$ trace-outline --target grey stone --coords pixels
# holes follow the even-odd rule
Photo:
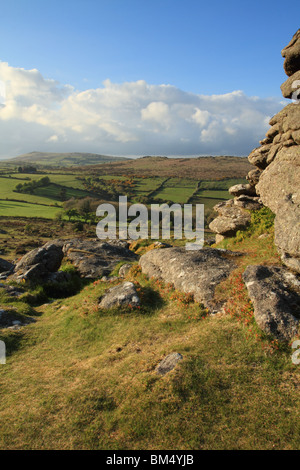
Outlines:
[[[140,300],[137,293],[135,286],[132,282],[123,282],[123,283],[113,287],[108,290],[101,298],[98,307],[100,309],[109,309],[121,306],[131,305],[132,307],[136,307],[140,305]]]
[[[300,119],[299,121],[300,113],[300,106],[293,103],[291,103],[286,106],[279,112],[270,120],[270,125],[273,126],[276,124],[280,134],[284,134],[285,132],[298,130],[300,127]]]
[[[249,295],[254,307],[254,314],[256,322],[263,331],[273,336],[280,341],[287,341],[297,335],[299,329],[300,307],[300,278],[285,268],[273,266],[259,266],[248,266],[244,272],[243,276]]]
[[[252,170],[247,174],[246,178],[249,182],[250,184],[254,186],[258,183],[260,175],[262,171],[261,170],[257,168],[257,169]]]
[[[15,273],[13,278],[17,280],[25,279],[39,281],[45,279],[49,273],[55,272],[60,267],[63,257],[63,250],[62,252],[63,242],[60,240],[56,240],[46,243],[44,246],[34,249],[22,257],[15,267]]]
[[[242,195],[234,199],[234,204],[237,206],[247,210],[254,211],[261,209],[263,206],[259,198],[257,197],[251,197],[246,195]]]
[[[250,163],[256,166],[260,169],[262,169],[262,170],[266,168],[268,164],[267,161],[268,154],[271,148],[271,144],[267,144],[260,147],[259,147],[255,149],[249,154],[248,159]]]
[[[13,271],[14,267],[14,265],[8,261],[4,259],[0,258],[0,273],[9,272]]]
[[[111,272],[120,261],[133,261],[139,257],[128,249],[128,243],[120,240],[115,240],[107,242],[103,242],[98,239],[88,240],[75,239],[66,242],[63,249],[66,257],[73,263],[82,277],[94,279],[109,275]]]
[[[48,274],[47,278],[47,282],[51,282],[59,284],[62,283],[70,281],[71,277],[71,274],[67,272],[62,271],[58,271],[53,273]]]
[[[243,230],[249,225],[251,218],[250,213],[241,208],[234,205],[234,200],[229,200],[231,201],[222,202],[216,205],[214,208],[220,215],[209,224],[209,228],[216,233],[227,237],[232,236],[239,230]]]
[[[238,184],[229,188],[229,193],[235,196],[247,195],[248,196],[256,196],[255,188],[252,185],[248,184]]]
[[[274,161],[262,172],[257,188],[263,204],[267,206],[276,214],[278,209],[286,197],[293,200],[294,204],[300,204],[300,192],[299,188],[300,176],[300,146],[294,146],[289,148],[284,148],[279,151]]]
[[[300,81],[300,70],[296,72],[291,76],[280,86],[282,93],[285,98],[292,98],[292,94],[298,89],[300,88],[300,86],[294,86],[296,81]]]
[[[165,375],[176,367],[177,363],[183,359],[183,356],[179,353],[174,352],[166,356],[158,365],[156,369],[156,373],[160,375]]]
[[[124,264],[120,267],[119,272],[119,276],[123,278],[125,277],[132,267],[132,264],[131,264],[125,263],[127,264]]]
[[[257,187],[263,204],[271,209],[276,214],[275,223],[275,243],[282,255],[283,262],[290,267],[300,272],[299,266],[300,252],[300,192],[299,188],[300,174],[300,146],[294,146],[289,148],[284,148],[280,150],[275,159],[264,171],[261,176]]]
[[[182,292],[193,294],[194,300],[209,308],[212,313],[219,311],[220,307],[223,303],[214,299],[215,289],[220,282],[226,279],[232,270],[236,268],[236,264],[230,251],[224,253],[220,250],[213,248],[206,248],[196,251],[188,251],[183,247],[175,247],[162,250],[152,250],[141,256],[139,263],[144,274],[173,284],[175,288]]]

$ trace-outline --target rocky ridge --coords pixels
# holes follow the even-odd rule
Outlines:
[[[244,280],[254,307],[254,314],[257,322],[264,331],[280,340],[291,339],[298,332],[300,313],[299,277],[300,269],[300,149],[300,31],[299,29],[281,53],[284,58],[284,69],[289,78],[281,86],[282,95],[295,101],[286,106],[270,120],[270,128],[258,147],[251,152],[248,159],[256,167],[246,175],[249,184],[232,186],[229,190],[235,199],[216,205],[215,210],[220,214],[209,226],[216,234],[216,243],[227,237],[233,236],[237,231],[246,228],[250,221],[251,212],[266,206],[275,214],[274,231],[274,241],[285,267],[281,268],[277,267],[253,266],[247,268],[244,274]]]
[[[299,189],[300,175],[300,101],[298,97],[300,89],[300,30],[298,30],[290,42],[281,52],[285,59],[284,68],[289,78],[281,86],[282,93],[285,98],[295,98],[294,102],[290,103],[270,120],[271,128],[267,131],[266,136],[250,154],[248,159],[256,168],[250,171],[246,177],[250,184],[244,185],[236,185],[228,190],[234,197],[233,201],[215,205],[215,209],[220,215],[209,226],[217,235],[217,242],[224,237],[233,236],[236,231],[247,227],[250,219],[250,212],[267,205],[275,215],[275,243],[280,253],[283,263],[296,271],[300,273],[300,193]]]

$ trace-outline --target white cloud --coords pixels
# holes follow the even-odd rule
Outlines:
[[[281,100],[249,97],[239,90],[227,94],[206,96],[189,93],[170,85],[149,85],[143,80],[118,84],[106,80],[101,88],[78,91],[69,85],[62,85],[55,80],[44,78],[38,70],[28,70],[12,67],[4,62],[0,62],[0,108],[0,121],[1,157],[13,156],[33,150],[50,151],[82,151],[116,155],[129,155],[158,154],[164,155],[219,154],[246,155],[256,146],[267,130],[269,118],[282,108]]]

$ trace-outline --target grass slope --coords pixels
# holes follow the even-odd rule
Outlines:
[[[240,275],[247,264],[281,264],[273,242],[273,230],[268,217],[261,221],[257,215],[247,232],[227,241],[223,246],[244,252],[244,256],[237,259],[239,265],[216,294],[227,300],[226,313],[211,316],[188,296],[175,291],[171,286],[145,277],[137,267],[133,267],[127,278],[135,283],[142,301],[141,308],[99,312],[97,308],[98,299],[109,285],[100,281],[84,283],[78,293],[66,299],[59,299],[34,307],[28,307],[28,293],[14,302],[14,307],[24,315],[35,315],[37,322],[17,331],[0,330],[0,338],[6,342],[8,352],[7,365],[0,365],[0,388],[1,392],[0,415],[0,449],[147,449],[151,450],[244,449],[298,449],[300,442],[299,366],[291,362],[292,349],[265,336],[255,324],[252,308]],[[172,372],[162,378],[155,373],[155,367],[164,356],[175,351],[182,353],[183,359]],[[31,299],[41,298],[41,292],[34,291]],[[9,303],[11,299],[1,297],[1,304]],[[268,233],[267,237],[257,238],[261,232]]]

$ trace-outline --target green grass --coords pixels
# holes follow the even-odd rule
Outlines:
[[[238,267],[217,290],[216,295],[226,301],[226,313],[211,316],[188,296],[174,290],[171,285],[145,277],[135,264],[126,278],[135,282],[141,301],[141,309],[124,308],[100,312],[97,307],[98,299],[111,284],[99,281],[82,283],[80,292],[78,281],[68,287],[75,290],[70,298],[53,300],[49,305],[44,289],[25,287],[29,291],[17,301],[0,295],[0,304],[11,304],[18,314],[34,316],[36,322],[18,331],[0,330],[0,337],[7,345],[7,364],[0,366],[0,449],[68,449],[145,450],[251,449],[260,450],[299,449],[300,433],[299,366],[291,362],[292,349],[287,345],[281,346],[260,331],[253,320],[253,310],[240,275],[248,264],[281,264],[273,242],[272,214],[261,210],[253,216],[249,229],[242,235],[225,241],[218,246],[244,252],[244,256],[237,258]],[[158,376],[154,370],[164,356],[175,351],[182,354],[183,359],[172,372],[163,377]],[[64,295],[61,289],[52,286],[47,295]],[[265,238],[257,238],[261,231],[270,235]],[[67,265],[63,268],[74,274],[74,269]]]
[[[85,287],[77,296],[36,309],[42,314],[35,323],[18,332],[2,332],[1,337],[8,345],[7,365],[1,366],[0,449],[167,449],[171,450],[212,449],[296,449],[299,445],[299,395],[297,391],[297,366],[293,365],[288,353],[274,351],[268,353],[252,338],[248,338],[244,327],[231,317],[207,317],[196,304],[184,302],[183,298],[169,287],[148,280],[136,273],[139,290],[143,300],[142,311],[125,310],[99,313],[96,308],[97,300],[106,285],[95,283]],[[158,377],[154,368],[167,353],[178,351],[183,355],[183,361],[166,377]]]
[[[36,204],[27,203],[11,201],[0,201],[0,216],[19,217],[24,217],[33,218],[38,217],[50,219],[54,218],[61,209],[60,207],[53,207]]]

